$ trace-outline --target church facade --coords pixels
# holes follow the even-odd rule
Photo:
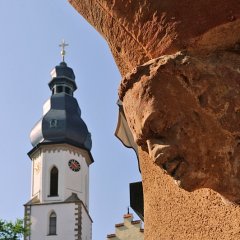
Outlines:
[[[30,137],[33,148],[28,154],[32,162],[31,193],[31,197],[29,202],[25,204],[25,225],[30,224],[30,235],[25,237],[25,240],[79,240],[92,240],[92,220],[89,214],[89,166],[94,162],[91,153],[91,136],[85,123],[81,117],[81,111],[76,100],[73,96],[74,91],[77,89],[74,72],[64,61],[64,56],[65,52],[63,47],[63,61],[52,70],[49,85],[52,95],[46,102],[43,107],[43,115],[33,128],[31,132]]]

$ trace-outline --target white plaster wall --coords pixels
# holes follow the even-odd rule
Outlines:
[[[141,227],[141,222],[136,224],[132,224],[133,217],[129,217],[131,218],[124,218],[124,226],[118,227],[116,227],[116,235],[118,239],[123,240],[131,240],[129,239],[136,240],[142,240],[144,239],[144,235],[143,232],[140,231]]]
[[[31,213],[31,234],[30,239],[33,240],[75,240],[75,235],[74,231],[75,225],[75,203],[64,203],[62,204],[36,205],[32,206]],[[48,227],[49,223],[49,216],[52,211],[55,211],[57,218],[57,235],[53,236],[48,236],[49,231]]]
[[[84,157],[80,154],[75,154],[72,152],[66,152],[66,162],[65,164],[67,165],[69,160],[71,159],[75,159],[76,160],[80,163],[81,167],[80,171],[78,172],[74,172],[68,167],[65,168],[66,183],[65,194],[64,192],[65,197],[69,196],[73,193],[72,192],[76,193],[81,200],[86,204],[88,205],[87,197],[89,193],[89,186],[87,189],[85,188],[86,182],[85,184],[86,178],[84,177],[89,175],[89,168]]]
[[[43,169],[42,180],[43,181],[42,186],[43,202],[62,201],[66,200],[72,193],[76,193],[83,202],[88,205],[86,194],[88,197],[89,186],[86,188],[85,185],[85,179],[89,179],[88,178],[89,173],[87,164],[84,158],[79,154],[65,150],[57,150],[55,151],[47,151],[42,154],[43,165],[42,168]],[[59,197],[49,197],[50,189],[50,172],[53,166],[57,166],[59,173],[58,185],[58,189]],[[74,159],[80,162],[81,168],[80,172],[75,172],[70,169],[67,162],[71,159]],[[87,193],[85,192],[85,188],[87,191]]]
[[[91,240],[92,238],[92,222],[84,207],[82,205],[82,240]]]
[[[85,197],[85,201],[84,202],[87,209],[89,210],[89,173],[87,174],[85,174],[85,194],[86,192]]]
[[[125,214],[124,217],[124,221],[122,226],[116,226],[115,229],[115,237],[107,238],[109,240],[144,240],[144,233],[141,231],[140,230],[142,227],[142,222],[140,221],[133,221],[133,215],[128,213],[127,218]]]
[[[42,205],[33,205],[31,212],[31,240],[56,240],[54,239],[63,240],[61,239],[68,240],[75,239],[75,233],[74,233],[76,217],[75,203],[65,203],[63,202],[75,192],[87,208],[89,204],[89,168],[83,153],[81,149],[74,149],[66,144],[61,146],[54,146],[47,145],[42,147],[37,151],[36,151],[32,157],[32,197],[39,195],[40,202],[46,204]],[[91,240],[92,224],[91,220],[84,206],[81,206],[82,210],[81,213],[82,225],[82,240]],[[58,169],[58,197],[50,197],[50,171],[55,165]],[[48,236],[49,214],[54,210],[57,215],[57,236]],[[70,159],[75,159],[80,163],[81,167],[80,172],[75,172],[70,169],[68,163]],[[36,171],[37,165],[40,165],[40,169],[38,173]]]
[[[130,225],[121,227],[117,227],[116,230],[116,235],[118,239],[123,240],[142,240],[144,239],[144,235],[140,230],[140,225],[138,224],[134,224]]]
[[[42,186],[42,159],[40,155],[37,156],[37,157],[32,160],[32,181],[31,196],[32,198],[36,196],[38,196],[39,197]]]
[[[65,176],[64,172],[66,167],[64,163],[66,162],[65,155],[65,151],[59,150],[54,150],[56,151],[49,150],[51,151],[43,151],[42,157],[43,159],[43,180],[42,189],[43,199],[43,203],[47,202],[51,202],[64,201]],[[58,197],[49,197],[50,191],[50,173],[51,169],[55,166],[58,170]]]

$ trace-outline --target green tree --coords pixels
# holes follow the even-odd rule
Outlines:
[[[24,221],[21,219],[17,219],[15,222],[0,220],[0,240],[19,240],[23,238],[21,237],[28,235],[29,231],[29,227],[27,226],[26,228],[24,225]]]

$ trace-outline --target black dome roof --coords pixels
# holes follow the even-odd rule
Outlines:
[[[55,68],[52,72],[52,79],[49,84],[49,86],[52,91],[52,96],[48,99],[44,105],[43,110],[43,116],[36,124],[33,128],[30,134],[31,142],[34,148],[41,143],[68,143],[85,149],[90,151],[92,146],[91,136],[85,123],[81,117],[81,111],[78,105],[77,101],[72,95],[76,88],[75,77],[73,72],[71,68],[67,67],[67,63],[61,63],[60,65],[55,67]]]

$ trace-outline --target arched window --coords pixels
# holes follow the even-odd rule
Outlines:
[[[57,217],[55,212],[52,212],[49,217],[49,235],[56,235],[57,231],[56,232],[57,228],[56,230],[57,222]]]
[[[56,91],[56,93],[60,93],[63,92],[63,86],[57,86]]]
[[[50,175],[50,196],[58,196],[58,169],[55,167],[54,166],[51,170]]]

